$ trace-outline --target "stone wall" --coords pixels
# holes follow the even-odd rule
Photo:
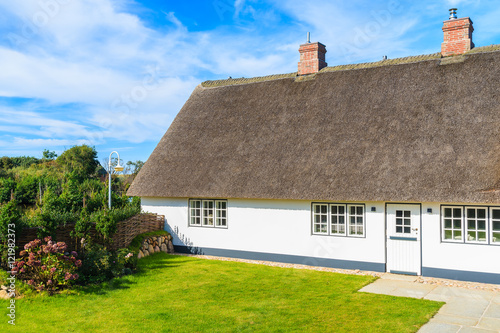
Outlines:
[[[170,253],[174,253],[174,247],[172,241],[172,235],[163,235],[161,236],[152,236],[147,238],[143,241],[142,245],[139,250],[138,259],[145,257],[153,253],[161,252]]]

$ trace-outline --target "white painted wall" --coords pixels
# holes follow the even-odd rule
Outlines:
[[[143,210],[165,215],[167,224],[166,230],[171,232],[174,238],[174,245],[187,245],[195,247],[201,247],[302,256],[357,261],[379,263],[385,263],[385,236],[384,203],[366,203],[366,237],[362,238],[334,236],[312,235],[311,230],[311,201],[271,200],[250,200],[228,199],[228,229],[196,227],[188,227],[188,199],[160,198],[142,198]],[[376,212],[371,212],[371,206],[376,207]]]
[[[422,208],[423,215],[422,222],[422,255],[423,267],[439,268],[446,269],[468,271],[474,271],[500,274],[500,246],[496,245],[457,243],[451,243],[441,242],[441,235],[440,230],[441,226],[440,217],[440,204],[432,203],[423,203]],[[427,213],[427,208],[432,208],[432,213]]]
[[[170,232],[174,238],[174,245],[270,253],[377,263],[386,263],[385,240],[385,202],[365,202],[366,230],[366,238],[311,235],[311,201],[275,200],[250,200],[228,199],[228,229],[196,227],[188,227],[188,199],[168,198],[142,198],[143,210],[166,216],[166,230]],[[423,203],[421,236],[422,240],[422,267],[467,271],[474,271],[500,274],[500,246],[488,245],[445,243],[440,240],[440,203]],[[371,207],[376,207],[376,212],[371,212]],[[432,208],[432,213],[427,212],[427,208]]]

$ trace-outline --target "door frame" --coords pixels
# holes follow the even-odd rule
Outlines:
[[[422,255],[422,244],[423,244],[422,240],[423,236],[422,229],[422,203],[417,203],[395,202],[385,202],[384,209],[384,222],[385,220],[384,226],[385,228],[384,233],[385,255],[385,272],[387,272],[388,260],[388,255],[387,251],[388,247],[388,239],[387,234],[388,230],[388,205],[414,205],[419,206],[420,216],[419,226],[420,236],[418,241],[420,242],[420,271],[422,275],[422,264],[423,260]]]

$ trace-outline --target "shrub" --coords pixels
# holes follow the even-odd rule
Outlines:
[[[16,188],[16,183],[14,179],[10,178],[3,178],[1,179],[0,180],[0,203],[2,203],[9,202],[11,198],[11,194]]]
[[[82,266],[80,270],[81,277],[80,278],[79,283],[84,284],[95,284],[104,282],[115,277],[119,277],[123,275],[131,274],[136,268],[137,262],[137,258],[127,249],[120,249],[115,252],[108,251],[106,247],[96,244],[92,244],[84,253],[84,257],[82,262]]]
[[[24,250],[19,253],[21,257],[17,261],[16,266],[12,269],[12,273],[17,275],[18,279],[22,280],[35,289],[39,291],[47,290],[50,294],[57,290],[72,286],[70,285],[80,277],[75,271],[82,265],[82,261],[77,258],[78,254],[74,250],[71,254],[65,253],[67,247],[64,242],[54,243],[50,237],[46,237],[43,243],[40,239],[36,239],[25,245]]]
[[[36,177],[31,175],[27,175],[20,180],[17,184],[15,191],[15,197],[19,204],[24,205],[34,205],[36,202],[38,197],[39,183],[39,179]]]
[[[21,214],[17,205],[16,201],[12,201],[8,203],[0,206],[0,260],[3,267],[7,268],[9,234],[18,235],[22,227],[21,218]],[[15,239],[9,238],[12,246]],[[11,251],[15,248],[11,247]]]

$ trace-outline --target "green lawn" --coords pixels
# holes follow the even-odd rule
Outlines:
[[[443,303],[429,301],[356,292],[360,288],[373,281],[373,277],[346,275],[317,271],[281,268],[233,262],[207,260],[159,253],[139,260],[141,271],[137,274],[114,280],[105,286],[80,290],[74,294],[49,297],[26,297],[16,301],[16,327],[7,324],[7,300],[1,303],[4,312],[1,316],[0,332],[220,332],[414,332],[434,315]]]

